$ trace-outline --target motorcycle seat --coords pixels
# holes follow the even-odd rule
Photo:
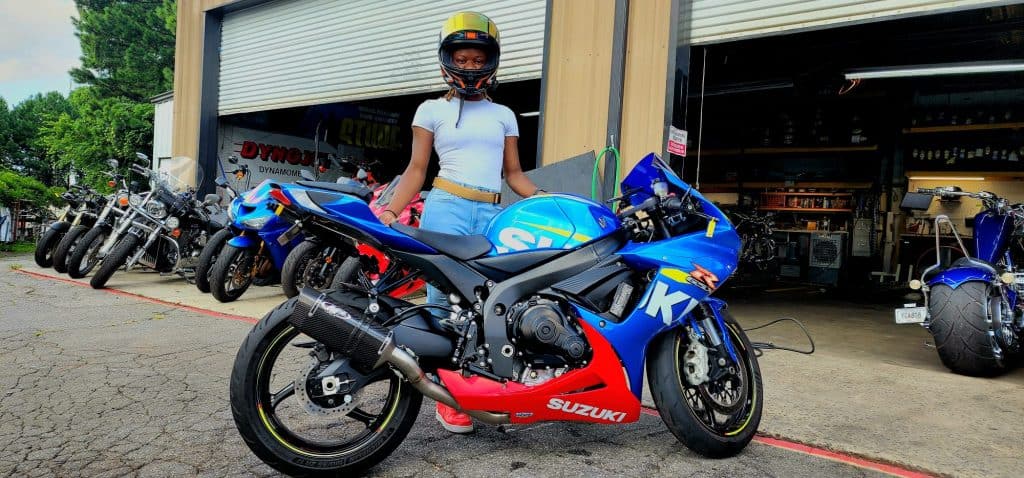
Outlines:
[[[449,234],[430,231],[395,222],[391,224],[391,228],[415,239],[429,246],[446,255],[465,261],[479,257],[490,251],[493,246],[484,235],[465,235]]]
[[[333,191],[356,196],[364,202],[369,203],[372,198],[373,193],[370,189],[363,185],[343,184],[332,182],[306,181],[299,180],[295,184],[306,187]]]

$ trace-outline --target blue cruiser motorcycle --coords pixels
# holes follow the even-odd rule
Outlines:
[[[231,408],[237,428],[252,452],[271,466],[289,475],[356,474],[384,460],[405,438],[418,416],[423,396],[452,406],[487,424],[523,424],[544,421],[573,421],[614,425],[639,420],[645,370],[655,403],[666,425],[683,444],[704,456],[723,457],[740,453],[756,433],[763,408],[762,381],[754,349],[722,300],[710,297],[735,270],[742,242],[724,213],[675,175],[661,159],[651,153],[637,164],[623,182],[618,212],[582,197],[565,194],[538,195],[513,204],[494,217],[484,235],[449,235],[398,224],[382,225],[365,202],[348,194],[318,189],[275,189],[270,193],[278,203],[275,211],[302,231],[354,252],[353,242],[371,244],[392,259],[381,277],[322,292],[307,288],[268,313],[250,332],[236,356],[230,383]],[[419,275],[445,291],[448,304],[414,304],[387,294]]]
[[[958,259],[943,269],[939,241],[941,224],[947,224],[962,251],[969,251],[949,217],[941,214],[935,218],[936,263],[922,271],[921,279],[910,281],[910,288],[923,291],[925,306],[910,305],[896,310],[896,323],[921,323],[934,337],[936,349],[943,364],[956,373],[972,376],[992,376],[1004,372],[1021,352],[1021,341],[1024,330],[1024,305],[1019,298],[1024,286],[1024,272],[1017,263],[1024,251],[1024,204],[1014,205],[990,192],[964,192],[955,187],[919,189],[918,193],[936,196],[944,200],[957,200],[964,196],[982,201],[982,211],[974,217],[974,253]]]

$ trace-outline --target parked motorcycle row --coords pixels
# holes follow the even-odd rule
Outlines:
[[[311,173],[293,185],[264,181],[254,188],[237,190],[223,173],[216,183],[233,199],[227,207],[220,207],[221,197],[213,193],[199,202],[194,189],[172,175],[150,170],[148,157],[140,153],[128,170],[149,181],[150,190],[132,191],[116,160],[110,160],[109,186],[122,186],[117,192],[104,196],[91,189],[75,186],[63,195],[68,205],[37,245],[35,257],[37,264],[76,278],[86,277],[96,269],[89,282],[93,288],[103,288],[117,270],[127,270],[137,265],[166,274],[176,274],[195,282],[197,288],[223,302],[238,300],[251,285],[261,286],[281,284],[287,297],[295,297],[304,285],[323,290],[356,280],[357,274],[373,281],[388,265],[388,259],[371,245],[359,244],[356,255],[346,256],[341,249],[313,235],[296,232],[268,208],[271,187],[342,190],[365,198],[377,215],[386,208],[398,179],[387,184],[369,186],[351,178],[342,178],[335,182],[318,182]],[[398,218],[403,223],[417,228],[423,200],[417,195]],[[248,182],[248,168],[233,158],[228,161],[237,168],[230,173],[236,180]],[[416,281],[394,295],[401,297],[422,289],[423,281]]]

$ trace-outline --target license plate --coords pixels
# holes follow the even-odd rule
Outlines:
[[[916,306],[912,307],[895,308],[895,322],[898,324],[919,324],[924,322],[927,317],[927,308],[922,306]]]
[[[282,246],[286,246],[295,236],[297,236],[300,230],[298,224],[294,224],[280,236],[277,238],[277,242]]]

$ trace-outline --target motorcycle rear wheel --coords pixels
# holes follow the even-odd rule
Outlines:
[[[297,299],[289,299],[266,315],[249,333],[237,354],[231,374],[230,397],[232,412],[237,429],[247,445],[266,464],[290,476],[356,476],[383,460],[394,451],[405,438],[417,418],[423,396],[405,381],[390,373],[380,375],[379,379],[352,393],[356,398],[351,410],[333,410],[319,402],[314,413],[301,403],[301,394],[296,392],[296,377],[309,376],[308,372],[302,372],[303,362],[311,361],[309,348],[318,346],[286,321],[293,311]],[[342,437],[349,434],[355,435],[348,439]]]
[[[682,359],[688,348],[690,339],[683,327],[663,335],[650,347],[652,352],[647,365],[647,373],[653,398],[661,417],[671,432],[688,448],[706,457],[721,458],[733,456],[743,450],[756,434],[763,410],[763,394],[761,374],[754,350],[742,329],[726,309],[722,311],[730,337],[740,362],[737,371],[717,381],[694,385],[686,378]],[[724,406],[717,404],[709,391],[716,392],[711,386],[719,387],[723,393],[735,389],[734,403]],[[732,387],[723,387],[727,382]]]
[[[942,283],[931,287],[929,301],[930,331],[935,341],[936,350],[943,364],[952,371],[958,374],[979,377],[991,377],[1005,372],[1007,368],[1006,360],[997,359],[993,351],[992,339],[988,334],[991,329],[989,307],[989,285],[982,282],[972,281],[961,284],[956,290]]]

